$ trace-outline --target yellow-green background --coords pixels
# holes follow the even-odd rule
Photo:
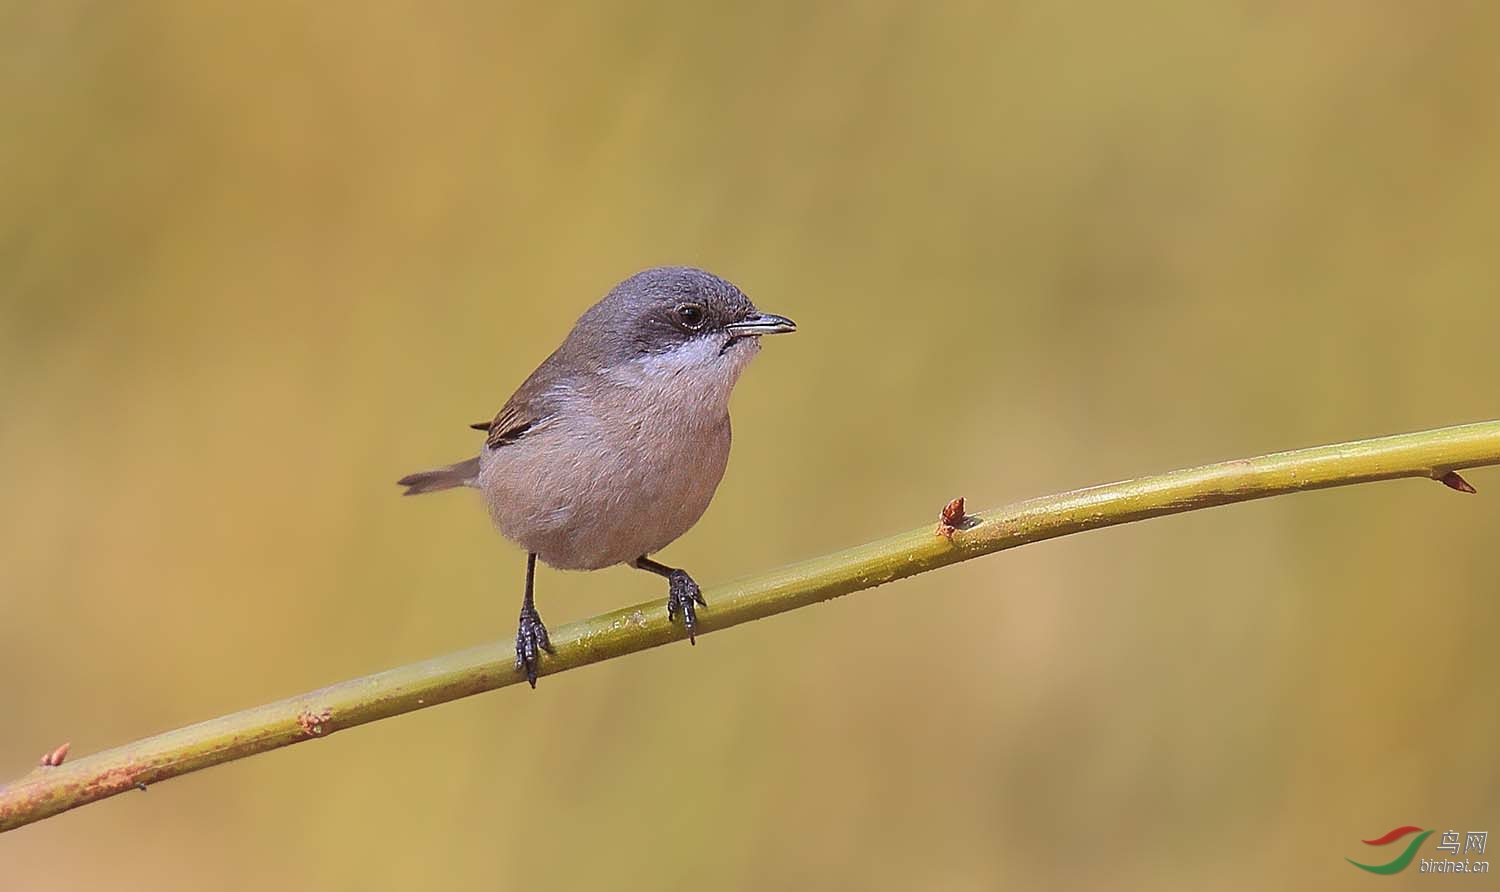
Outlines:
[[[1489,3],[618,5],[11,2],[0,12],[0,776],[20,775],[63,739],[80,754],[334,681],[512,634],[524,563],[467,492],[402,501],[393,479],[476,449],[468,423],[489,416],[591,301],[622,276],[653,263],[694,263],[724,274],[802,331],[768,343],[735,396],[736,451],[715,504],[666,556],[710,584],[925,523],[955,494],[979,506],[1217,458],[1499,416],[1500,16]],[[1484,880],[1366,876],[1343,861],[1394,856],[1357,842],[1399,825],[1500,832],[1498,473],[1475,471],[1476,498],[1416,480],[1278,499],[1045,543],[710,637],[423,712],[127,795],[0,837],[0,888],[9,889],[992,888],[1422,887]],[[620,570],[539,576],[540,607],[553,625],[662,594],[659,579]]]

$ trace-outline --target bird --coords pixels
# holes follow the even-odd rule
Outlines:
[[[408,496],[466,487],[480,490],[495,528],[527,554],[524,592],[515,637],[515,665],[534,690],[542,652],[555,653],[534,600],[537,560],[559,570],[593,570],[623,564],[666,578],[668,621],[681,619],[691,645],[696,643],[697,607],[708,607],[699,585],[687,571],[658,562],[651,557],[688,531],[703,516],[726,470],[732,436],[728,405],[734,387],[759,349],[762,336],[796,331],[792,319],[758,310],[747,295],[728,280],[692,266],[653,267],[624,279],[581,315],[560,346],[537,367],[491,420],[470,425],[486,435],[479,454],[447,466],[410,474],[397,481]]]

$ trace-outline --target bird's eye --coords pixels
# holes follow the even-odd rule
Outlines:
[[[703,308],[695,304],[680,304],[675,310],[678,322],[686,329],[695,330],[703,325],[705,317]]]

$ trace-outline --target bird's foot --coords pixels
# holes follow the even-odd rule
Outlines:
[[[536,687],[539,652],[554,653],[547,630],[534,606],[527,604],[521,610],[516,637],[516,669],[524,671],[529,684],[533,689]]]
[[[707,606],[699,586],[685,571],[676,568],[668,574],[669,586],[669,593],[667,601],[669,620],[675,621],[677,615],[680,611],[691,644],[695,644],[695,636],[697,621],[695,605]]]

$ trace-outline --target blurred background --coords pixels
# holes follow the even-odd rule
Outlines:
[[[473,454],[480,437],[464,425],[490,416],[590,303],[626,274],[663,262],[706,266],[802,328],[768,343],[735,395],[736,450],[713,508],[665,557],[710,585],[930,522],[955,494],[977,506],[1240,455],[1500,416],[1495,216],[1500,206],[1500,8],[1492,4],[829,4],[710,9],[684,2],[544,8],[538,4],[60,3],[0,4],[0,777],[20,776],[63,739],[79,755],[335,681],[512,635],[525,559],[494,533],[472,493],[401,500],[398,475]],[[1500,832],[1498,471],[1474,471],[1475,498],[1418,480],[1362,486],[1179,516],[1028,547],[709,637],[414,714],[122,796],[0,837],[4,889],[994,888],[1003,883],[1132,889],[1423,886],[1431,877],[1370,878],[1343,860],[1389,860],[1360,842],[1400,825]],[[618,569],[538,578],[542,614],[555,625],[660,595],[659,579]]]

